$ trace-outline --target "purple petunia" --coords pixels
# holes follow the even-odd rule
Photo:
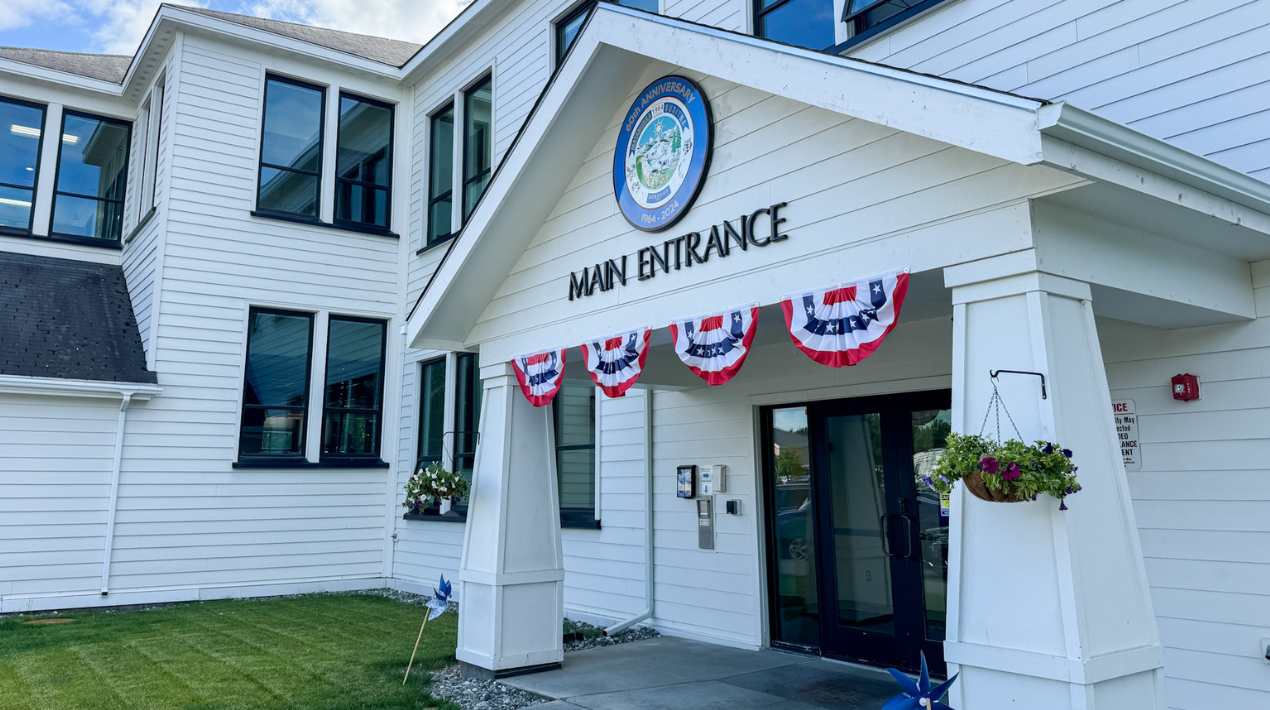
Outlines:
[[[1006,481],[1014,481],[1021,477],[1021,471],[1019,465],[1014,462],[1010,462],[1007,466],[1002,476]]]
[[[993,474],[998,473],[999,469],[999,462],[994,456],[983,456],[980,461],[980,468],[982,472]]]
[[[1069,459],[1073,457],[1073,453],[1070,449],[1064,448],[1063,450],[1062,448],[1062,453],[1065,457]]]
[[[1045,455],[1049,455],[1053,453],[1055,449],[1052,443],[1046,443],[1042,450]]]

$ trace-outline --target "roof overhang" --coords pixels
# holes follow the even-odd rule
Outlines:
[[[0,375],[0,394],[19,394],[23,395],[110,398],[128,397],[134,399],[149,399],[163,391],[159,385],[152,383],[139,383],[4,375]]]
[[[828,110],[1024,165],[1045,165],[1173,202],[1264,235],[1270,235],[1270,187],[1231,169],[1067,104],[1053,104],[936,77],[791,47],[684,21],[601,4],[540,98],[498,167],[484,195],[411,311],[405,330],[412,347],[466,349],[469,330],[551,208],[550,196],[560,195],[572,175],[565,167],[579,165],[600,135],[604,122],[595,120],[595,107],[615,108],[650,64],[657,62],[719,78]]]

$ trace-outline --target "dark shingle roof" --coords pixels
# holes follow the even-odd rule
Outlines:
[[[0,253],[0,374],[51,378],[156,383],[156,374],[147,370],[141,341],[121,266],[9,253]]]
[[[336,50],[395,67],[403,66],[423,46],[415,43],[374,36],[358,34],[300,24],[194,7],[177,5],[180,9],[258,29],[330,49]]]
[[[128,56],[57,51],[41,49],[10,47],[0,47],[0,58],[8,59],[23,63],[114,83],[122,83],[132,58]]]

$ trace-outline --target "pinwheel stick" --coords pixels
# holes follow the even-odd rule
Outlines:
[[[431,610],[425,606],[423,622],[420,627],[405,674],[403,678],[403,687],[407,683],[410,673],[424,629],[429,619]]]

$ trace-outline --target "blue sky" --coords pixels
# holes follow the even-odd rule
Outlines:
[[[154,15],[160,0],[0,0],[0,46],[34,47],[70,51],[132,54]],[[470,0],[177,0],[177,4],[195,4],[214,9],[304,23],[424,43]]]

